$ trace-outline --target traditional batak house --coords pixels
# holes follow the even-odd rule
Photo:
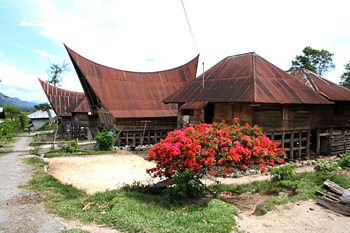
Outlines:
[[[334,103],[321,96],[312,89],[304,85],[283,71],[253,52],[229,57],[224,59],[204,73],[204,83],[201,75],[173,94],[164,99],[163,103],[178,104],[178,126],[182,125],[185,121],[193,124],[218,122],[224,120],[229,124],[233,123],[233,118],[239,118],[241,126],[246,123],[262,127],[263,132],[273,140],[280,142],[282,146],[286,148],[289,159],[300,159],[302,154],[308,158],[311,139],[311,131],[330,124],[334,118],[327,113],[334,108]]]
[[[66,46],[67,51],[83,88],[91,109],[92,116],[97,120],[97,125],[101,131],[108,129],[114,130],[119,134],[118,145],[129,145],[148,144],[158,142],[161,138],[165,137],[167,132],[176,128],[177,122],[177,104],[172,104],[166,105],[162,103],[163,99],[173,93],[177,90],[196,77],[197,66],[199,55],[189,62],[179,67],[169,70],[154,72],[133,72],[116,69],[101,65],[87,59],[78,54]]]
[[[325,98],[336,103],[327,109],[329,110],[326,120],[328,119],[326,123],[319,126],[316,125],[312,128],[317,128],[311,133],[316,136],[312,138],[315,140],[312,144],[312,149],[318,154],[337,154],[345,152],[346,150],[350,148],[350,135],[349,131],[350,125],[350,90],[342,86],[333,83],[306,69],[299,69],[287,71],[290,75],[315,91]]]
[[[87,101],[84,93],[65,90],[61,88],[56,87],[45,82],[39,79],[42,87],[53,109],[57,115],[60,119],[61,124],[60,125],[62,129],[57,132],[60,134],[64,134],[67,132],[63,129],[70,129],[71,135],[73,137],[80,137],[81,133],[84,133],[87,137],[91,137],[90,135],[92,132],[92,137],[96,135],[98,130],[93,128],[93,123],[94,119],[91,115],[91,111]],[[92,127],[89,126],[92,125]]]

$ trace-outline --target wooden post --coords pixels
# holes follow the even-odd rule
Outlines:
[[[284,147],[285,139],[285,131],[283,131],[282,134],[282,138],[281,147]]]
[[[133,146],[136,146],[136,133],[134,130],[133,135]]]
[[[152,121],[150,121],[144,120],[146,121],[142,121],[140,122],[145,122],[143,133],[142,138],[140,138],[141,144],[142,146],[143,144],[144,138],[146,126],[149,121],[149,123]]]
[[[55,125],[56,127],[55,132],[54,139],[53,143],[52,148],[55,149],[55,142],[58,129],[58,124],[56,121]]]
[[[291,134],[290,150],[289,161],[290,159],[290,161],[294,159],[294,131],[292,131]]]
[[[271,141],[274,141],[275,135],[275,131],[273,131],[271,137]]]
[[[149,130],[148,132],[148,145],[151,144],[150,137],[151,132]]]
[[[129,132],[127,132],[126,135],[126,145],[129,145]]]
[[[331,151],[332,145],[332,138],[333,128],[330,128],[329,131],[329,143],[328,154],[332,154],[331,153],[332,149]]]
[[[307,135],[306,150],[305,155],[308,159],[309,158],[310,144],[310,137],[311,131],[312,130],[308,129]]]
[[[39,142],[40,141],[39,132],[37,135],[37,141]]]
[[[299,142],[298,155],[298,159],[301,159],[301,154],[302,140],[302,133],[300,130],[299,135]]]
[[[316,157],[319,157],[320,155],[320,130],[318,127],[317,131],[316,140]]]
[[[76,149],[78,149],[78,139],[77,137],[75,141],[76,143]]]
[[[345,139],[344,144],[344,153],[346,153],[346,146],[347,142],[345,138],[344,141]]]

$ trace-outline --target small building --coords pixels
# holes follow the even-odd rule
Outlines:
[[[1,119],[5,119],[6,117],[6,115],[3,107],[0,107],[0,117]]]
[[[229,124],[233,123],[234,118],[239,118],[240,125],[248,124],[262,127],[263,132],[273,140],[280,142],[282,147],[285,147],[290,160],[299,159],[303,156],[308,157],[310,153],[310,146],[313,135],[311,131],[331,125],[333,121],[333,115],[334,103],[320,95],[308,86],[302,85],[299,81],[253,52],[244,54],[227,57],[208,70],[204,74],[204,85],[202,75],[163,100],[164,103],[178,104],[178,127],[182,126],[185,120],[189,123],[212,123],[224,120]]]
[[[33,130],[37,130],[42,126],[49,121],[49,117],[47,112],[42,110],[39,110],[35,112],[31,114],[30,114],[27,116],[31,121],[33,125]],[[54,110],[50,109],[50,112],[52,117],[56,116],[56,112],[55,114]]]
[[[87,137],[87,132],[90,132],[89,137],[92,133],[92,137],[97,136],[97,129],[93,124],[88,122],[94,122],[95,119],[91,117],[91,112],[90,107],[87,101],[85,94],[81,92],[75,92],[66,90],[49,84],[39,79],[41,85],[52,107],[56,114],[60,117],[61,125],[62,130],[57,131],[60,133],[65,135],[67,126],[70,130],[71,136],[75,138],[80,137],[81,133],[84,133]]]
[[[335,103],[329,113],[332,117],[330,122],[326,125],[322,125],[312,132],[313,134],[318,136],[314,138],[315,142],[311,144],[314,151],[318,154],[336,154],[343,153],[350,148],[350,90],[342,86],[336,84],[324,78],[309,70],[302,68],[304,69],[291,70],[287,71],[291,76],[320,94],[323,97]]]
[[[116,69],[101,65],[87,59],[75,52],[65,45],[75,70],[84,90],[88,102],[91,109],[92,116],[95,120],[96,124],[100,131],[109,130],[113,130],[119,133],[118,145],[129,145],[148,144],[158,142],[161,138],[165,137],[167,132],[176,128],[177,116],[177,104],[163,105],[162,100],[195,78],[196,74],[199,55],[189,62],[176,68],[168,70],[153,72],[134,72]]]

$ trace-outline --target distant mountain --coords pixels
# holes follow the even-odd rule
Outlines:
[[[0,92],[0,106],[19,106],[19,107],[22,111],[31,110],[35,110],[34,105],[37,105],[38,103],[37,101],[33,102],[25,101],[18,99],[20,98],[14,97],[4,97],[7,96]]]

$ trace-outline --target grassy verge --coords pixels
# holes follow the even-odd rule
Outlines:
[[[83,191],[77,189],[69,185],[65,185],[61,183],[56,179],[42,170],[42,166],[46,164],[43,160],[35,157],[26,159],[25,162],[37,168],[33,178],[25,187],[35,191],[41,192],[45,200],[45,208],[50,212],[66,219],[78,219],[84,223],[89,223],[104,224],[122,231],[137,232],[230,232],[235,225],[234,215],[240,211],[234,206],[217,199],[205,199],[199,203],[173,204],[166,202],[163,196],[159,195],[154,195],[132,191],[120,190],[109,191],[92,195],[88,195]],[[90,203],[90,209],[86,211],[82,211],[84,204]]]
[[[10,153],[14,150],[10,149],[0,149],[0,156],[2,156]]]
[[[44,157],[47,158],[58,157],[71,156],[75,156],[90,155],[105,154],[118,153],[118,151],[106,151],[92,150],[88,150],[73,152],[69,152],[54,150],[53,150],[46,153],[45,153]]]
[[[347,176],[334,174],[326,172],[305,172],[301,173],[297,173],[295,176],[288,180],[278,181],[256,181],[248,184],[234,185],[227,185],[215,186],[211,187],[213,191],[217,192],[221,192],[226,191],[238,194],[246,192],[251,192],[253,189],[255,193],[266,194],[277,194],[276,197],[269,198],[264,201],[261,206],[261,211],[265,213],[274,209],[276,205],[281,205],[286,204],[289,202],[297,202],[303,200],[307,200],[311,199],[315,200],[317,198],[316,191],[317,190],[324,192],[327,191],[322,183],[328,179],[341,186],[345,188],[350,188],[350,177]],[[281,192],[291,192],[294,194],[290,197],[278,197],[277,195]]]

